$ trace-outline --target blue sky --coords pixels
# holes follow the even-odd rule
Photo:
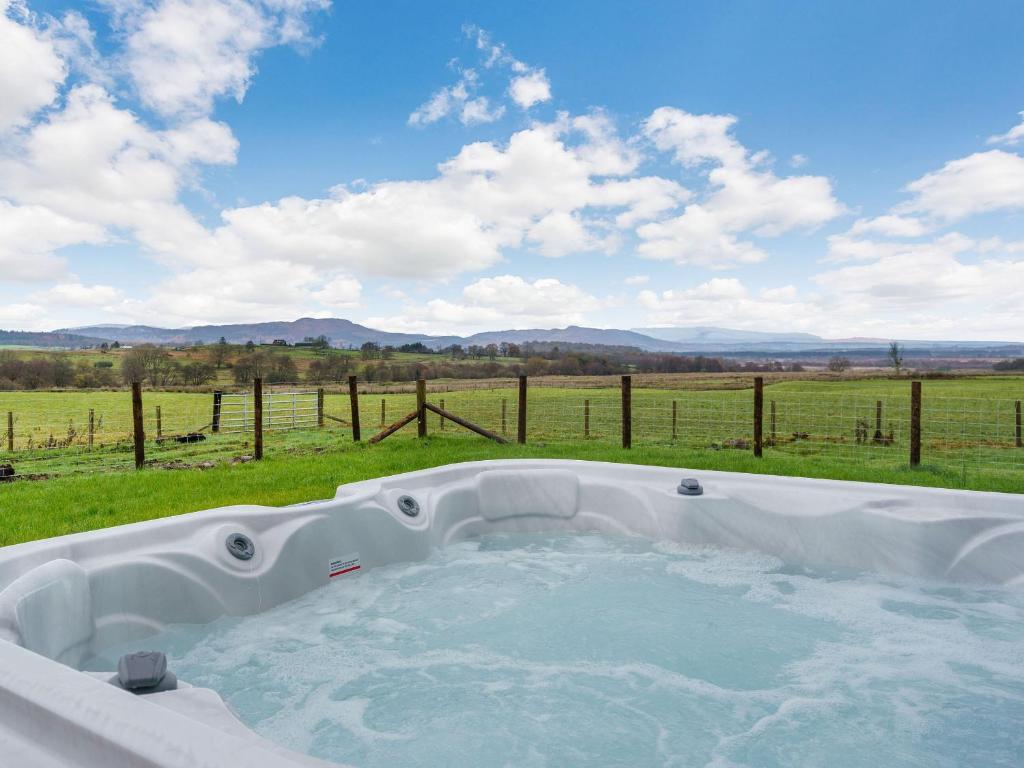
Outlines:
[[[1024,11],[1014,2],[952,3],[333,3],[323,0],[116,0],[85,4],[0,0],[0,138],[0,327],[38,329],[107,322],[171,325],[340,316],[391,330],[461,333],[509,327],[699,325],[898,338],[1024,339],[1024,48]]]

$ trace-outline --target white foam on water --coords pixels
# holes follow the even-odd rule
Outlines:
[[[615,537],[515,535],[454,544],[421,563],[376,568],[339,581],[263,614],[171,629],[146,644],[166,651],[179,678],[217,690],[244,721],[266,738],[318,757],[363,766],[758,766],[899,767],[903,766],[1024,766],[1024,597],[1019,592],[791,568],[763,555]],[[110,649],[105,664],[125,649]]]

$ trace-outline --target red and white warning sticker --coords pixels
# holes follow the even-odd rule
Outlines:
[[[360,558],[358,553],[352,553],[342,557],[331,560],[329,566],[329,578],[358,571],[361,567],[360,562]]]

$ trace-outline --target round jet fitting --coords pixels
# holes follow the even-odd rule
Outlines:
[[[398,498],[397,503],[398,509],[405,515],[411,518],[417,517],[420,513],[420,506],[416,499],[409,495],[403,495]]]
[[[251,539],[243,533],[235,532],[228,535],[225,542],[225,546],[230,554],[237,559],[245,561],[251,559],[255,553],[255,547]]]
[[[680,483],[677,489],[677,493],[681,495],[695,496],[703,494],[703,489],[699,481],[694,478],[685,478]]]

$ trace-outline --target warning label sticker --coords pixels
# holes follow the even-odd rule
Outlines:
[[[361,569],[359,553],[353,553],[331,560],[329,566],[329,578],[331,578],[360,570]]]

